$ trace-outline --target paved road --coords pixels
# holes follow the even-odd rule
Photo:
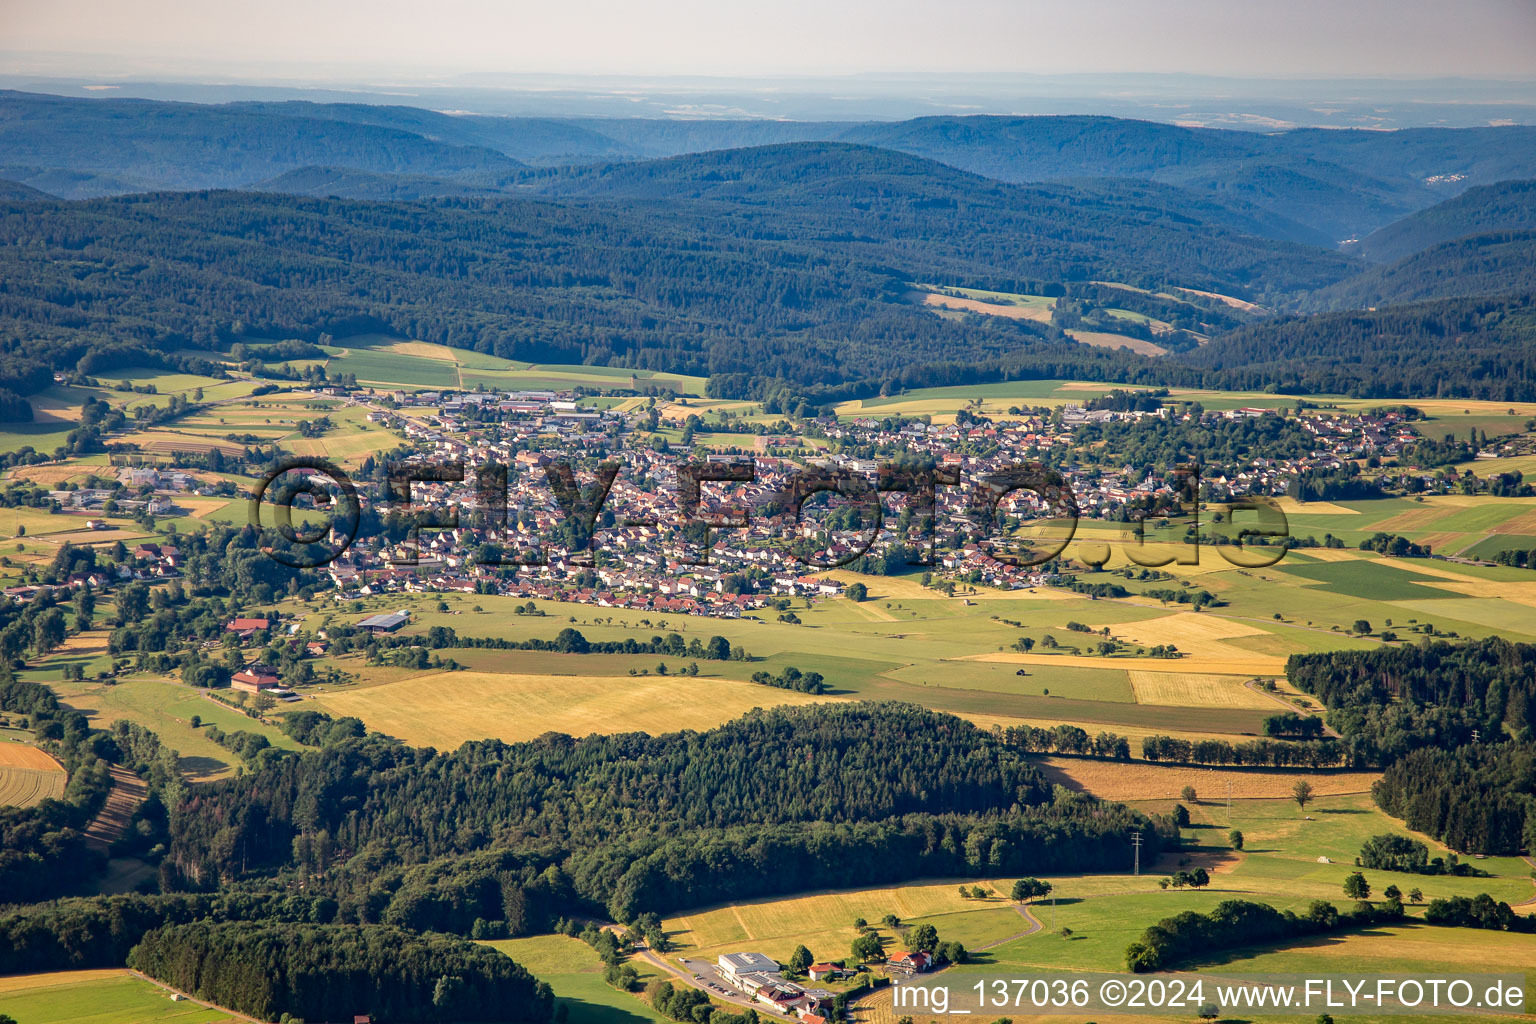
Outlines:
[[[690,986],[704,991],[715,999],[742,1007],[755,1009],[761,1017],[790,1021],[797,1019],[769,1009],[764,1004],[751,999],[732,986],[721,977],[715,964],[707,960],[678,957],[683,967],[676,966],[647,947],[636,948],[637,954],[642,956],[650,963]]]
[[[1021,904],[1014,904],[1013,907],[1016,911],[1029,925],[1026,929],[1005,937],[976,947],[974,951],[985,951],[1036,933],[1043,929],[1043,925],[1033,913],[1029,906]]]

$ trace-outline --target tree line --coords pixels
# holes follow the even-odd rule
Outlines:
[[[510,958],[493,949],[455,937],[417,934],[386,926],[197,921],[158,928],[145,934],[127,957],[129,966],[174,988],[235,1011],[268,1020],[289,1016],[305,1019],[344,1019],[355,1014],[402,1022],[460,1021],[505,1024],[547,1024],[554,1015],[551,989]]]

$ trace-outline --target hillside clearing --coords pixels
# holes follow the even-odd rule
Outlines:
[[[1117,762],[1078,758],[1044,757],[1033,760],[1053,782],[1109,800],[1127,801],[1177,798],[1184,786],[1191,786],[1208,802],[1225,800],[1229,782],[1233,799],[1271,799],[1288,797],[1299,778],[1309,781],[1318,797],[1368,792],[1380,772],[1346,772],[1242,770],[1156,765],[1139,762]]]
[[[685,729],[710,729],[757,707],[796,705],[831,699],[745,682],[706,677],[664,676],[626,677],[513,674],[461,671],[430,674],[378,686],[314,694],[309,703],[335,715],[356,715],[372,728],[416,745],[452,749],[467,741],[494,737],[509,742],[529,740],[551,730],[577,736],[641,731],[655,735]]]

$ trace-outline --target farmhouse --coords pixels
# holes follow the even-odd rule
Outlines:
[[[392,613],[371,615],[358,623],[359,628],[375,633],[391,633],[399,629],[409,621],[409,611],[402,609]]]
[[[806,972],[811,981],[835,980],[840,978],[845,974],[844,969],[833,963],[817,963],[811,965]]]
[[[929,970],[933,963],[929,955],[920,951],[903,953],[888,960],[886,965],[890,971],[911,975]]]
[[[277,672],[269,666],[262,664],[253,664],[234,674],[231,680],[231,688],[253,693],[277,688],[279,684],[279,677]]]
[[[256,631],[270,629],[271,621],[266,618],[250,618],[236,617],[226,624],[225,631],[239,634],[244,637],[248,637]]]

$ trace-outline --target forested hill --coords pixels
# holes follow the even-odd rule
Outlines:
[[[344,919],[380,921],[418,929],[466,931],[476,917],[504,921],[512,934],[548,929],[557,914],[603,912],[628,922],[638,914],[806,889],[881,884],[916,878],[1102,869],[1130,857],[1129,830],[1156,824],[1125,807],[1058,792],[1004,739],[951,716],[894,703],[839,703],[759,710],[705,733],[571,737],[552,733],[527,743],[474,742],[448,754],[409,748],[373,735],[297,755],[274,752],[245,776],[199,789],[171,812],[165,877],[174,885],[206,888],[235,879],[250,881],[322,867],[323,878],[310,877],[309,892],[334,894]]]
[[[1531,294],[1433,301],[1371,310],[1283,318],[1246,325],[1180,357],[1182,361],[1205,370],[1228,386],[1245,389],[1273,388],[1292,393],[1349,393],[1388,398],[1455,396],[1507,401],[1536,401],[1536,315]]]
[[[643,160],[707,151],[799,142],[848,142],[896,150],[1012,183],[1114,177],[1179,185],[1212,201],[1259,209],[1287,224],[1304,224],[1308,241],[1356,238],[1473,186],[1529,175],[1536,162],[1536,128],[1521,127],[1383,132],[1300,130],[1264,134],[1091,116],[953,116],[873,123],[588,118],[576,119],[452,115],[416,107],[342,103],[270,102],[199,104],[0,92],[0,129],[7,141],[0,176],[73,198],[129,191],[248,186],[306,165],[441,178],[487,187],[513,187],[508,174],[522,164],[548,166]]]
[[[0,179],[0,202],[10,202],[53,199],[57,198],[50,194],[15,181]]]
[[[1392,263],[1439,244],[1478,234],[1528,230],[1536,230],[1536,180],[1512,180],[1469,189],[1464,193],[1380,229],[1360,241],[1352,251],[1375,263]]]
[[[447,144],[400,127],[295,116],[275,117],[239,107],[129,100],[79,100],[0,90],[0,175],[71,198],[128,190],[240,187],[307,165],[338,165],[365,171],[445,177],[503,175],[521,168],[520,162],[487,147]]]
[[[1083,176],[1125,176],[1149,179],[1203,191],[1221,199],[1239,198],[1306,225],[1335,241],[1357,237],[1472,186],[1528,175],[1536,162],[1536,128],[1520,127],[1454,130],[1422,129],[1388,132],[1303,130],[1266,134],[1181,127],[1103,117],[923,117],[899,123],[857,126],[842,138],[924,156],[1000,180],[1023,182]]]
[[[1194,273],[1218,280],[1246,295],[1278,294],[1319,286],[1310,282],[1339,279],[1354,269],[1348,260],[1315,247],[1270,239],[1309,237],[1306,227],[1242,202],[1229,205],[1171,187],[1124,179],[1095,179],[1035,185],[1010,185],[892,150],[838,143],[799,143],[693,154],[669,159],[546,172],[524,182],[524,188],[547,196],[609,200],[712,201],[768,210],[777,219],[802,222],[810,237],[823,242],[901,237],[906,251],[919,244],[930,253],[961,246],[976,252],[1010,248],[1031,262],[1020,265],[1015,277],[1042,278],[1039,253],[1097,253],[1120,263],[1120,279],[1147,283]],[[1058,280],[1082,280],[1069,263],[1058,262]],[[880,257],[895,267],[900,255]]]
[[[374,201],[412,201],[432,198],[500,195],[502,189],[444,178],[421,175],[384,174],[342,167],[304,166],[250,185],[248,191],[327,198],[341,198]]]
[[[1185,286],[1255,297],[1339,281],[1352,267],[1340,254],[1248,236],[1139,195],[1088,186],[1006,186],[908,156],[859,147],[794,145],[721,153],[593,173],[609,199],[467,199],[391,204],[330,201],[233,192],[150,195],[72,203],[18,203],[0,211],[0,323],[14,357],[32,351],[50,358],[83,344],[205,344],[240,322],[257,335],[306,338],[379,330],[535,361],[603,363],[698,373],[774,371],[801,384],[838,383],[938,361],[990,360],[1055,341],[1056,348],[1077,348],[1047,325],[991,317],[960,325],[907,302],[909,282],[925,280],[1021,289],[1031,282],[1106,279],[1154,287]],[[710,195],[746,193],[743,199],[636,199],[616,187],[669,189],[682,177]]]
[[[1388,266],[1378,267],[1307,296],[1303,303],[1309,309],[1359,309],[1439,299],[1536,293],[1536,230],[1504,230],[1469,236],[1433,245]]]

